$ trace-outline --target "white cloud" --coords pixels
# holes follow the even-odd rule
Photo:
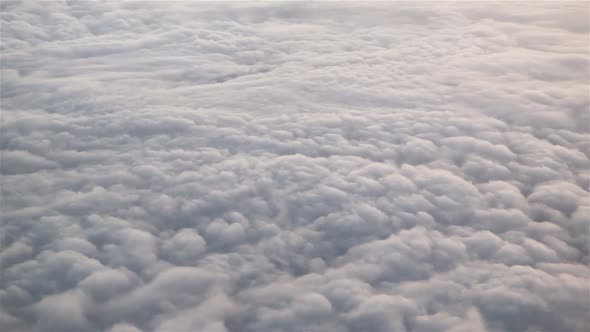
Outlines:
[[[224,4],[136,2],[1,2],[2,111],[1,154],[3,216],[0,291],[0,329],[8,331],[288,331],[585,331],[590,327],[589,180],[588,3],[489,4],[293,3]]]

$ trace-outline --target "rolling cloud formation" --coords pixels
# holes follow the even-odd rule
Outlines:
[[[1,98],[2,241],[0,287],[0,330],[11,332],[89,331],[130,332],[401,331],[405,332],[466,331],[587,331],[590,326],[589,250],[590,204],[589,74],[588,3],[307,3],[209,4],[185,2],[25,2],[5,0],[1,4]]]

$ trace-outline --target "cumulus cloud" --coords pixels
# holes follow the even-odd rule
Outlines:
[[[208,4],[185,2],[1,2],[1,98],[2,241],[0,291],[0,331],[78,331],[132,332],[143,331],[405,331],[587,331],[590,327],[590,236],[589,57],[587,3],[368,3],[260,3]]]

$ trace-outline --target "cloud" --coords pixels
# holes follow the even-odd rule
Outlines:
[[[104,3],[3,1],[1,6],[2,120],[0,132],[3,211],[0,292],[0,329],[4,331],[214,331],[237,332],[262,331],[585,331],[590,327],[589,204],[588,32],[587,3],[517,5],[503,2],[489,6],[473,3],[442,4],[301,3],[213,4],[140,2]]]

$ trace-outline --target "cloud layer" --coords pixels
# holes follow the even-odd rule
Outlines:
[[[225,4],[134,2],[1,2],[2,104],[2,241],[0,291],[0,331],[81,331],[129,332],[146,331],[376,331],[586,331],[590,326],[589,186],[590,182],[588,4],[427,3],[293,3]]]

